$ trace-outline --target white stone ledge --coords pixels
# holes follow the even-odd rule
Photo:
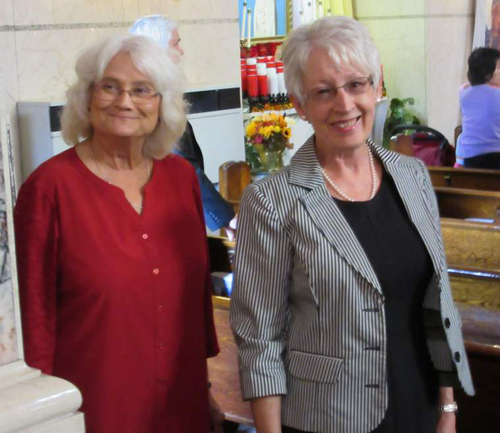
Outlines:
[[[0,367],[0,429],[2,433],[32,432],[62,432],[67,433],[84,432],[83,414],[77,412],[82,402],[81,395],[77,388],[67,381],[51,376],[43,375],[39,370],[31,369],[22,360]]]

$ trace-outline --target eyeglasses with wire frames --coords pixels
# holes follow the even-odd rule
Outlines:
[[[135,86],[130,89],[125,89],[116,84],[117,83],[103,81],[105,82],[93,83],[94,96],[105,101],[114,101],[124,92],[128,93],[132,101],[136,104],[144,104],[151,103],[154,98],[162,95],[152,87],[146,84],[142,84]]]
[[[361,77],[351,80],[340,86],[335,87],[331,86],[319,87],[312,90],[306,93],[306,99],[309,99],[312,103],[321,104],[331,102],[337,95],[339,89],[343,89],[349,96],[357,96],[366,93],[373,84],[373,79],[370,77]]]

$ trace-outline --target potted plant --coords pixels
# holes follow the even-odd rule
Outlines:
[[[420,125],[421,123],[420,119],[414,114],[411,111],[407,106],[414,106],[414,98],[410,98],[403,99],[393,98],[390,103],[390,111],[384,126],[384,133],[383,146],[387,148],[389,147],[389,142],[393,130],[396,126],[404,124],[407,125]],[[410,131],[406,132],[410,134]]]

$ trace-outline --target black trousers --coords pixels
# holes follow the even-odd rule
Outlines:
[[[464,158],[464,168],[491,169],[500,170],[500,151],[495,153],[490,153],[484,154],[469,158]]]

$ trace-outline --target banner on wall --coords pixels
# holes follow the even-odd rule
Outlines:
[[[500,50],[500,0],[476,0],[476,13],[473,43],[473,49],[479,47],[492,47]]]

